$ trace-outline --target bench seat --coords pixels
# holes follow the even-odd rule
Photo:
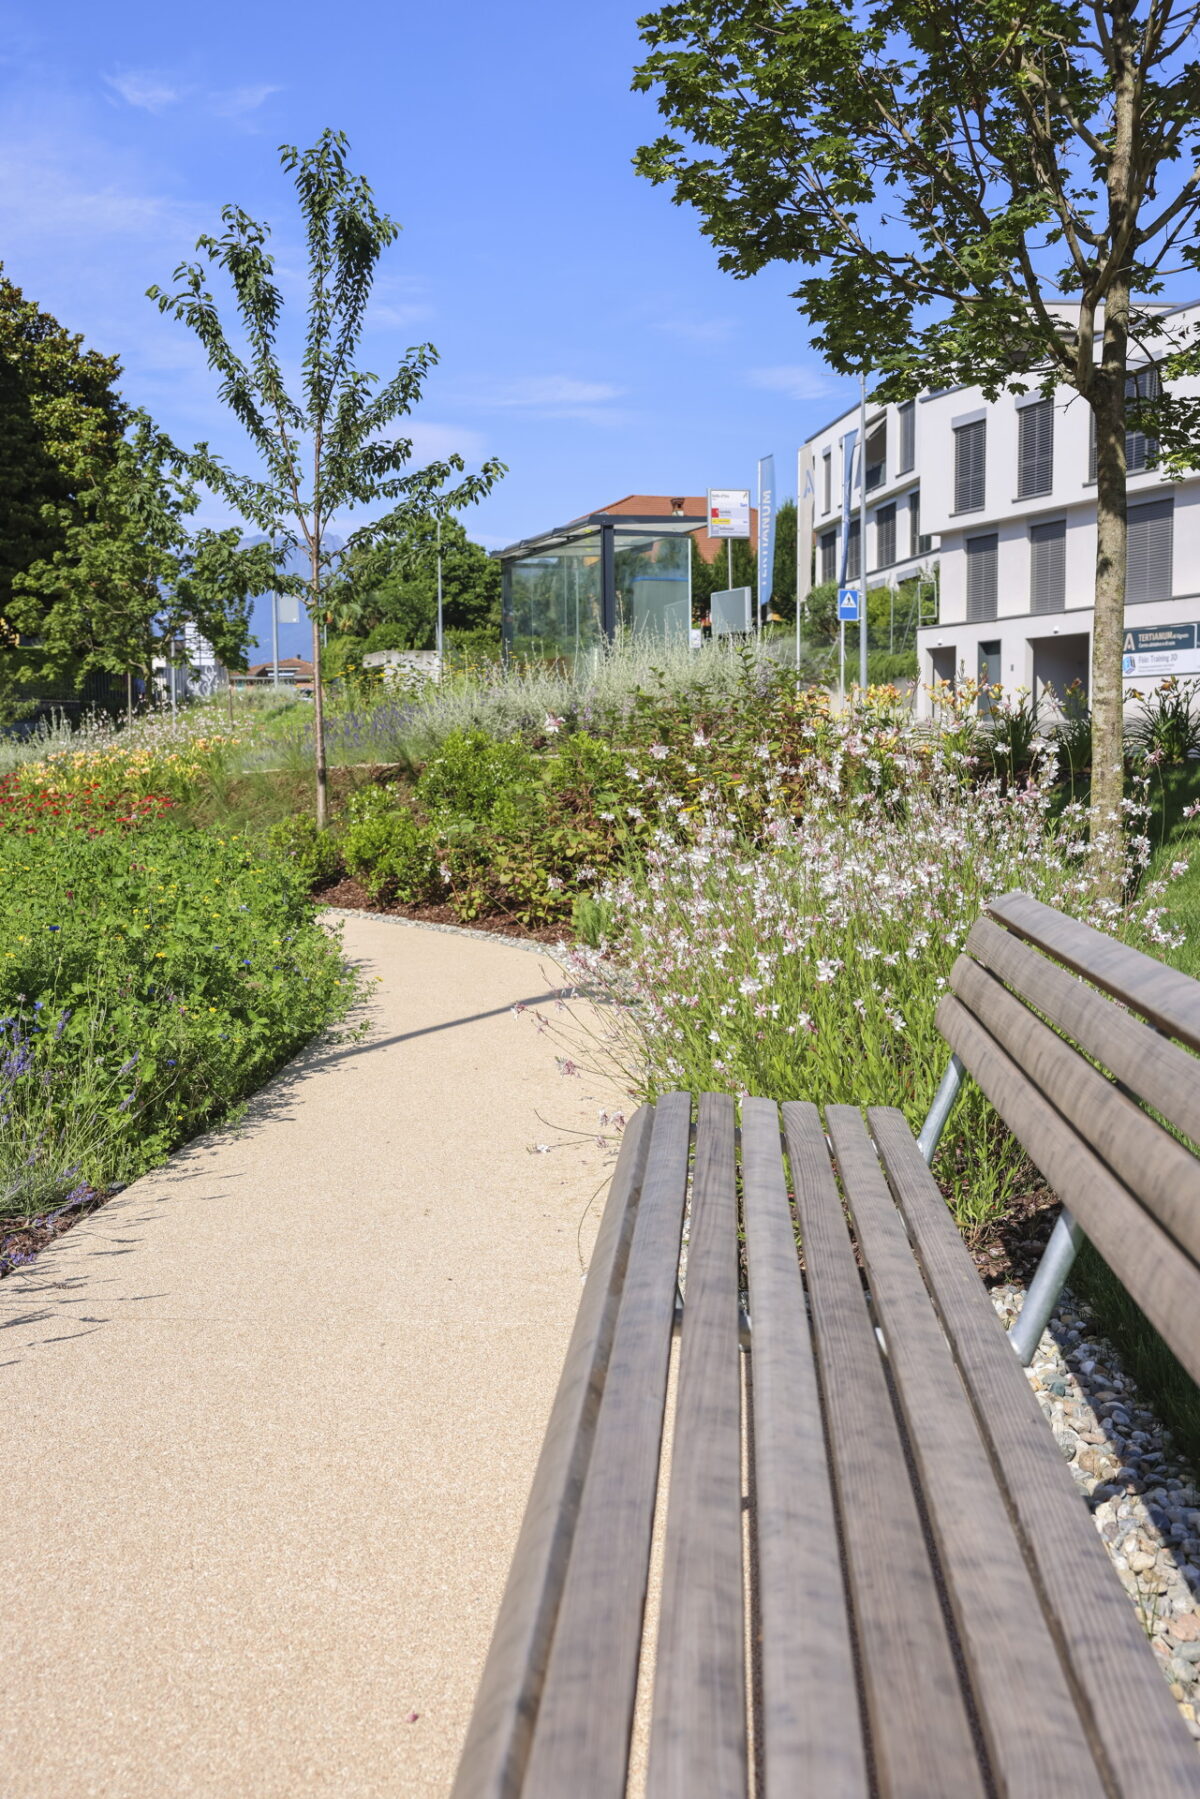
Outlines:
[[[647,1734],[646,1791],[658,1799],[736,1799],[752,1790],[768,1799],[891,1799],[1200,1795],[1200,1758],[1045,1419],[930,1173],[900,1113],[753,1099],[673,1093],[638,1111],[627,1128],[453,1794],[461,1799],[625,1799],[636,1714]],[[656,1514],[662,1531],[661,1593],[653,1643],[644,1629]]]

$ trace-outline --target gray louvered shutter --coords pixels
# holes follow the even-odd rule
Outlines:
[[[826,583],[836,580],[837,568],[837,534],[833,531],[827,531],[820,537],[821,565],[821,582]]]
[[[982,508],[985,502],[986,448],[986,420],[978,420],[955,429],[955,508],[958,512]]]
[[[1053,444],[1054,410],[1052,400],[1045,399],[1022,408],[1019,413],[1018,498],[1048,493],[1053,486]]]
[[[1126,431],[1126,464],[1128,473],[1136,473],[1155,466],[1157,460],[1158,442],[1141,430]],[[1128,376],[1126,382],[1126,401],[1156,398],[1161,390],[1159,372],[1156,366],[1148,366]]]
[[[1165,498],[1129,507],[1128,528],[1126,602],[1130,604],[1170,598],[1173,586],[1173,499]]]
[[[899,429],[899,448],[898,473],[903,474],[912,470],[915,464],[915,401],[904,402],[898,409]]]
[[[998,534],[991,533],[966,540],[966,569],[967,615],[968,622],[990,621],[997,617],[998,572]]]
[[[857,580],[861,572],[860,520],[856,517],[850,524],[847,542],[847,556],[846,577],[848,581]]]
[[[896,504],[892,502],[878,508],[876,515],[876,567],[882,568],[891,565],[896,559]]]
[[[1035,525],[1031,529],[1031,612],[1036,613],[1060,612],[1065,609],[1065,557],[1066,523],[1064,519]]]

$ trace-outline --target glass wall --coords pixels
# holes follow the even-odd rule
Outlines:
[[[601,571],[601,536],[598,530],[546,550],[510,560],[511,632],[510,653],[519,658],[574,665],[576,658],[599,646],[604,640]]]
[[[691,535],[647,536],[616,535],[615,544],[616,623],[619,635],[655,637],[687,643],[691,624]]]

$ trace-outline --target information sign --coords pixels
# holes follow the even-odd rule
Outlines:
[[[749,489],[709,489],[708,494],[708,532],[711,537],[722,539],[748,539],[751,534],[751,495]]]
[[[1165,625],[1130,629],[1125,632],[1123,642],[1123,674],[1127,679],[1164,678],[1173,675],[1194,675],[1200,673],[1200,625],[1191,623],[1183,625]]]

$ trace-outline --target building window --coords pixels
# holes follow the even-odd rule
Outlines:
[[[860,540],[860,520],[856,518],[850,522],[847,546],[846,580],[851,581],[857,580],[861,571]]]
[[[1050,493],[1053,483],[1053,452],[1054,408],[1052,399],[1045,399],[1022,407],[1019,414],[1018,498]]]
[[[826,449],[823,454],[823,510],[828,513],[832,505],[832,455],[830,449]]]
[[[897,473],[901,475],[911,471],[915,465],[915,401],[909,401],[899,406],[897,410],[899,429],[899,456]]]
[[[822,533],[819,541],[820,553],[820,579],[823,584],[835,581],[837,576],[838,535],[834,529]]]
[[[1065,609],[1065,560],[1066,520],[1057,520],[1032,526],[1030,531],[1031,549],[1031,612],[1036,613],[1058,612]]]
[[[985,502],[986,440],[986,420],[981,419],[955,428],[955,511],[961,512],[983,508]]]
[[[1137,473],[1157,465],[1158,442],[1142,430],[1127,431],[1125,440],[1127,473]],[[1137,371],[1126,378],[1126,400],[1149,400],[1159,397],[1161,386],[1158,367],[1151,365]]]
[[[1138,473],[1158,466],[1158,442],[1141,430],[1127,430],[1125,434],[1126,473]],[[1126,400],[1157,398],[1161,392],[1161,381],[1158,366],[1149,365],[1128,375],[1126,379]],[[1089,480],[1093,482],[1097,479],[1097,442],[1095,413],[1089,413]]]
[[[910,554],[914,556],[929,554],[932,548],[932,535],[922,534],[920,527],[920,493],[919,488],[912,492],[909,499],[910,527]]]
[[[896,561],[896,504],[892,502],[878,508],[875,515],[876,525],[876,566],[883,569]]]
[[[1165,498],[1130,507],[1128,511],[1126,602],[1130,604],[1171,598],[1173,584],[1173,499]]]
[[[988,621],[997,618],[998,570],[998,534],[990,533],[966,540],[966,590],[968,622]]]
[[[870,493],[886,482],[886,418],[868,432],[866,442],[866,491]]]

